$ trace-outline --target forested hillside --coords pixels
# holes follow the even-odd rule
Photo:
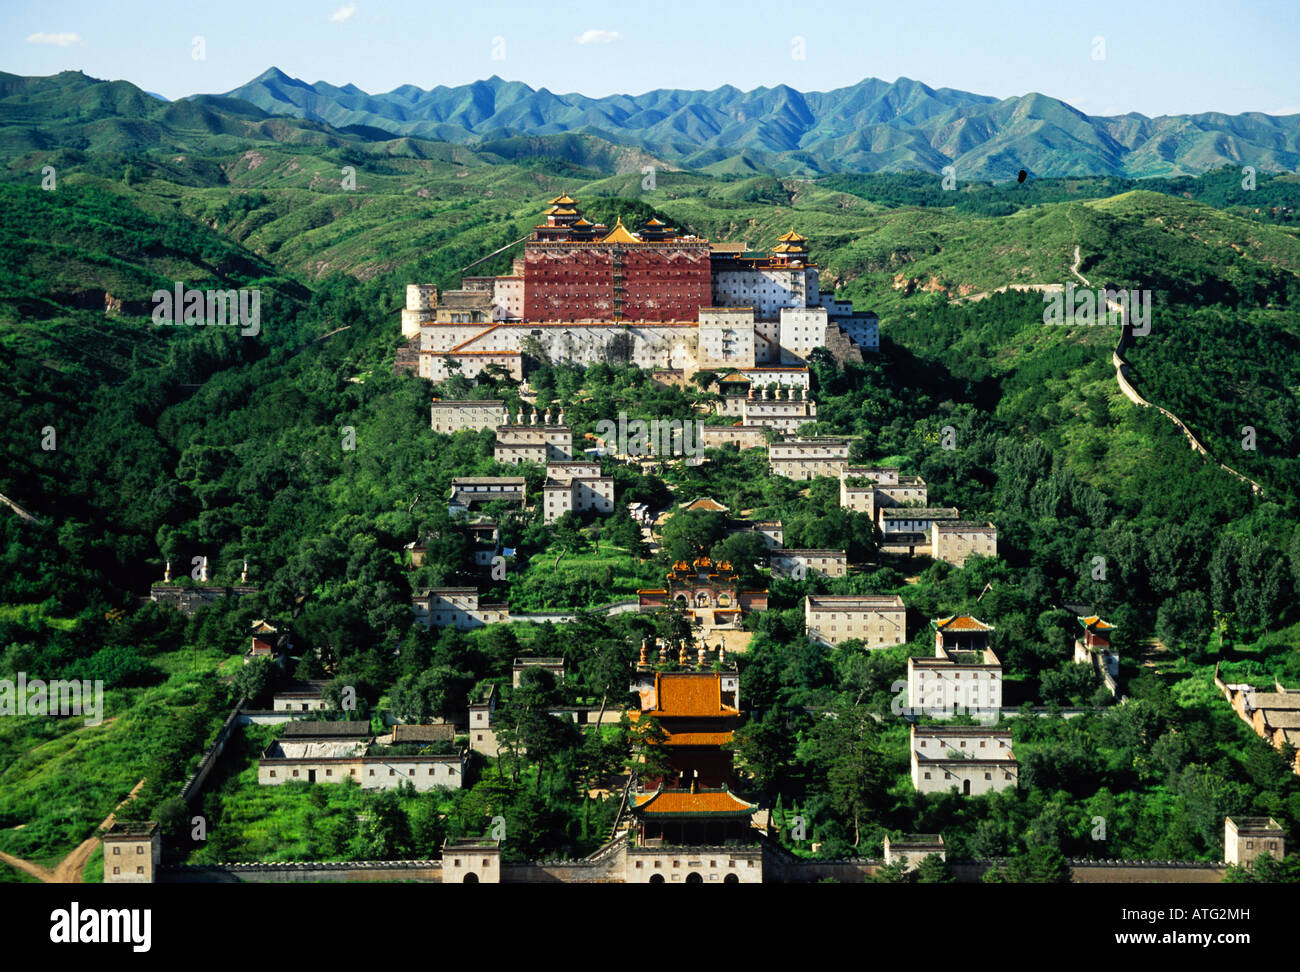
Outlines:
[[[0,828],[58,803],[58,821],[2,836],[6,849],[46,856],[100,820],[147,767],[146,809],[167,801],[217,724],[253,618],[274,617],[304,653],[320,648],[321,674],[360,686],[367,707],[389,694],[459,700],[526,643],[539,653],[603,644],[614,656],[655,628],[587,619],[575,636],[429,633],[411,626],[411,585],[463,582],[469,550],[446,520],[450,477],[497,472],[488,435],[437,436],[428,428],[430,395],[519,398],[511,384],[428,383],[392,373],[406,283],[457,284],[463,267],[524,235],[549,197],[567,189],[597,218],[656,215],[705,236],[766,246],[792,226],[808,237],[826,285],[881,314],[881,351],[843,369],[819,354],[813,365],[819,432],[859,435],[855,459],[898,463],[928,480],[932,499],[998,523],[1000,559],[959,571],[917,564],[918,582],[876,561],[871,526],[840,510],[833,481],[801,485],[768,476],[762,454],[717,450],[708,465],[642,478],[614,469],[620,501],[710,495],[734,509],[785,520],[789,545],[850,545],[868,566],[841,581],[776,584],[744,675],[747,698],[777,721],[783,706],[832,706],[882,695],[904,656],[864,662],[800,644],[798,606],[805,591],[903,592],[914,631],[940,613],[975,609],[997,619],[999,649],[1024,696],[1086,702],[1095,686],[1073,684],[1058,662],[1075,625],[1064,604],[1085,603],[1117,622],[1128,647],[1156,635],[1202,677],[1213,651],[1251,677],[1294,677],[1300,563],[1300,234],[1279,212],[1300,202],[1293,180],[1260,180],[1260,215],[1214,175],[1176,187],[1038,180],[1026,192],[965,183],[952,201],[894,177],[814,180],[659,171],[652,191],[609,143],[461,147],[338,130],[211,101],[206,122],[119,88],[89,96],[78,86],[79,109],[27,139],[15,103],[0,99],[0,423],[0,491],[39,522],[0,509],[0,671],[109,678],[125,721],[103,729],[109,769],[76,799],[56,796],[58,771],[81,765],[73,728],[15,722],[1,742]],[[536,565],[493,592],[531,610],[603,604],[629,567],[654,577],[667,561],[643,558],[637,529],[619,515],[597,537],[567,521],[505,520],[506,541]],[[1082,779],[1145,788],[1141,801],[1193,800],[1212,784],[1260,812],[1283,812],[1292,790],[1254,799],[1241,781],[1273,771],[1226,741],[1214,781],[1187,776],[1188,753],[1133,770],[1148,728],[1088,729],[1115,749],[1071,783],[1064,769],[1091,737],[1018,729],[1058,758],[1039,777],[1063,793]],[[1111,358],[1116,328],[1044,325],[1042,295],[1000,288],[1067,283],[1076,245],[1092,282],[1152,290],[1152,328],[1128,352],[1139,388],[1188,422],[1218,459],[1262,482],[1261,497],[1192,451],[1171,422],[1120,395]],[[620,411],[685,420],[713,391],[659,389],[635,369],[553,367],[537,362],[529,378],[542,406],[565,405],[579,435]],[[514,813],[538,826],[537,854],[599,843],[599,813],[575,796],[574,769],[610,759],[570,738],[531,786],[493,779]],[[253,338],[219,327],[158,327],[150,321],[151,293],[174,285],[260,289],[263,327]],[[854,842],[825,771],[853,741],[804,725],[802,749],[765,759],[759,738],[744,755],[759,773],[797,783],[813,806],[835,807],[828,848]],[[188,623],[136,602],[169,559],[180,576],[206,555],[219,582],[235,582],[246,559],[259,594],[207,610]],[[1178,734],[1175,704],[1195,707],[1199,738],[1226,738],[1203,693],[1144,685],[1160,733]],[[979,854],[1009,848],[1044,807],[990,808]],[[1211,854],[1208,811],[1193,819],[1183,804],[1167,853]],[[612,691],[595,656],[582,658],[572,691],[597,700]],[[895,801],[881,811],[913,828],[960,815],[953,807],[918,810]],[[408,571],[402,548],[417,536],[433,537],[425,568]],[[680,542],[722,543],[717,523],[698,522]],[[452,814],[451,830],[472,828],[479,803]],[[97,132],[153,132],[124,143]],[[1240,447],[1245,425],[1256,429],[1255,450]],[[42,189],[43,166],[54,166],[58,185]],[[509,251],[473,271],[508,267]]]
[[[631,143],[690,168],[754,169],[791,175],[914,170],[935,173],[948,164],[970,178],[1013,179],[1021,167],[1037,176],[1104,175],[1154,176],[1196,174],[1245,158],[1256,159],[1262,169],[1289,170],[1300,156],[1296,118],[1249,114],[1230,118],[1214,113],[1149,118],[1133,113],[1118,117],[1091,117],[1056,98],[1037,93],[1001,99],[946,88],[936,89],[906,77],[889,83],[873,78],[827,92],[802,92],[786,85],[743,92],[729,85],[712,91],[659,90],[597,98],[551,92],[495,77],[462,86],[422,90],[410,84],[391,92],[370,94],[350,85],[304,82],[273,68],[227,94],[276,113],[344,126],[366,126],[397,133],[470,143],[502,134],[538,136],[581,131]]]

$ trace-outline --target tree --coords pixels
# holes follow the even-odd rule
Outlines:
[[[581,666],[585,683],[590,689],[600,694],[601,699],[595,734],[599,737],[608,700],[611,693],[626,693],[630,663],[630,649],[623,641],[609,640],[595,646],[586,656]]]
[[[1158,610],[1155,629],[1157,635],[1165,645],[1172,649],[1182,651],[1199,648],[1205,645],[1210,635],[1212,620],[1209,603],[1203,591],[1187,590],[1178,593],[1164,601]]]
[[[901,884],[912,883],[912,873],[909,868],[908,861],[904,859],[878,867],[874,874],[867,878],[867,883],[876,884]]]
[[[643,716],[632,722],[625,717],[628,738],[631,745],[627,771],[640,779],[643,786],[648,781],[667,776],[672,770],[671,756],[666,745],[668,735],[656,718]]]
[[[1091,665],[1082,665],[1069,661],[1061,663],[1056,669],[1044,671],[1040,678],[1041,696],[1045,703],[1063,705],[1079,704],[1092,695],[1100,680]]]
[[[579,522],[576,516],[570,511],[561,516],[552,527],[552,546],[558,550],[553,566],[553,573],[557,573],[560,561],[564,554],[580,552],[588,547],[588,541],[579,528]]]
[[[357,838],[366,859],[399,859],[410,854],[412,838],[408,818],[401,808],[397,791],[385,790],[373,793],[368,802],[367,812]]]
[[[737,758],[737,768],[751,775],[757,788],[766,793],[779,792],[787,777],[795,755],[795,737],[776,709],[769,709],[761,718],[752,718],[734,733],[732,745]]]
[[[854,847],[860,845],[862,820],[871,810],[883,804],[891,779],[879,739],[879,728],[868,709],[855,706],[840,706],[823,718],[813,730],[812,752],[815,769],[824,774],[828,794],[836,811],[853,819]]]
[[[749,588],[759,583],[761,579],[756,565],[767,562],[768,552],[766,543],[760,534],[749,532],[737,532],[714,544],[710,552],[711,558],[715,561],[727,561],[737,573],[739,585],[743,588]]]
[[[982,883],[1070,883],[1070,869],[1059,851],[1044,845],[1036,845],[1027,852],[1012,856],[1005,864],[996,866],[984,873]]]
[[[472,674],[443,665],[437,665],[417,674],[405,676],[396,683],[390,693],[390,702],[394,715],[406,722],[427,723],[432,717],[452,715],[463,708],[462,702],[473,687],[474,679]]]
[[[1223,879],[1224,883],[1264,883],[1268,884],[1285,883],[1300,883],[1300,856],[1292,855],[1281,860],[1274,859],[1271,854],[1263,853],[1254,859],[1250,866],[1238,865],[1230,865]]]
[[[418,802],[410,815],[410,825],[413,851],[419,858],[433,858],[441,848],[447,836],[447,827],[439,806],[441,795],[436,791],[421,794]]]
[[[673,601],[668,606],[654,613],[654,621],[656,633],[664,645],[665,653],[674,658],[684,646],[689,650],[693,642],[690,620],[687,616],[685,606],[679,601]]]
[[[692,377],[693,382],[699,389],[707,391],[710,385],[716,384],[718,379],[716,372],[708,370],[699,370]]]
[[[274,662],[268,658],[254,658],[236,673],[231,684],[231,692],[236,699],[253,700],[262,695],[270,686],[277,672]]]
[[[1294,589],[1300,590],[1300,526],[1297,526],[1292,535],[1288,551]]]
[[[682,510],[673,514],[664,525],[661,536],[662,548],[670,561],[692,561],[721,541],[727,536],[726,518],[721,512],[704,510]]]
[[[916,870],[916,879],[918,883],[954,883],[955,878],[945,860],[937,854],[928,854],[921,861]]]

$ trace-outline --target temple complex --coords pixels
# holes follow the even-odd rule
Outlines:
[[[862,352],[878,350],[877,316],[821,292],[806,238],[791,229],[766,250],[751,251],[741,244],[715,243],[652,218],[633,229],[617,218],[613,227],[585,219],[578,200],[563,193],[552,200],[527,238],[508,275],[462,277],[462,289],[441,291],[431,285],[409,284],[401,331],[410,342],[395,366],[438,382],[457,372],[470,380],[492,368],[520,381],[526,339],[552,362],[628,364],[689,374],[702,369],[760,371],[763,364],[781,370],[777,384],[807,386],[807,359],[813,348],[827,348],[838,361],[862,361]]]

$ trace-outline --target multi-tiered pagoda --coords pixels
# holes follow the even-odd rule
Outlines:
[[[662,747],[656,773],[642,776],[629,804],[635,823],[635,840],[641,847],[659,844],[718,845],[734,840],[748,841],[754,836],[749,819],[758,807],[732,794],[733,758],[729,746],[743,715],[739,707],[739,674],[733,669],[720,671],[690,670],[684,648],[679,661],[685,671],[650,671],[643,647],[636,686],[641,700],[640,709],[629,713],[632,723],[644,732],[651,719],[661,732],[645,731],[646,746]],[[709,664],[705,650],[700,648],[699,669]]]

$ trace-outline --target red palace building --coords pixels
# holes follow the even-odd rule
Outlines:
[[[550,201],[550,208],[545,211],[546,222],[536,226],[524,249],[524,321],[561,322],[592,321],[695,322],[701,308],[713,304],[710,245],[708,239],[679,235],[675,229],[653,218],[634,235],[619,220],[613,229],[586,221],[573,198],[563,194]]]

